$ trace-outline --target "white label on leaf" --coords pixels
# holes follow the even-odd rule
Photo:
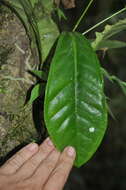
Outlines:
[[[89,127],[89,132],[93,133],[95,130],[94,126],[93,128],[92,126],[90,129]]]

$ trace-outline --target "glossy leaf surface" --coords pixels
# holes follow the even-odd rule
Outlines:
[[[105,97],[103,91],[103,81],[99,62],[96,55],[91,47],[89,42],[85,37],[78,33],[72,33],[66,32],[61,34],[60,38],[59,38],[55,54],[52,61],[47,84],[46,88],[44,114],[47,129],[52,140],[58,149],[62,151],[66,146],[70,145],[74,146],[77,152],[77,156],[74,164],[78,167],[87,162],[91,157],[98,147],[103,137],[106,128],[107,122],[107,115]]]

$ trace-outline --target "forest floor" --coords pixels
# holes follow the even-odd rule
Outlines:
[[[28,74],[26,70],[32,67],[33,60],[32,60],[29,46],[29,42],[24,29],[22,25],[16,16],[9,10],[6,7],[2,6],[0,8],[0,157],[4,157],[7,153],[15,147],[24,142],[34,141],[37,135],[33,124],[32,117],[32,109],[31,105],[24,106],[25,99],[27,91],[33,82],[33,78]]]

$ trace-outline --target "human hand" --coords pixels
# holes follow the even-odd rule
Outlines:
[[[67,179],[75,158],[75,150],[71,147],[66,147],[62,153],[58,152],[54,146],[49,138],[47,138],[39,147],[36,143],[32,143],[26,146],[17,153],[3,165],[0,169],[0,190],[54,190],[62,190],[65,183]]]

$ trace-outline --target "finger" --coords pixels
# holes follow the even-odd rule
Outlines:
[[[10,174],[14,173],[28,160],[38,151],[38,145],[36,143],[33,143],[29,144],[23,148],[18,152],[10,159],[2,166],[0,170],[1,170],[2,173],[6,174]]]
[[[51,190],[53,189],[58,190],[62,190],[67,179],[74,162],[76,153],[75,154],[75,149],[72,147],[67,147],[63,152],[60,158],[56,168],[55,169],[51,174],[51,175],[45,186],[44,190]]]
[[[48,138],[44,141],[45,142],[41,144],[39,148],[39,151],[29,160],[21,167],[19,171],[17,171],[17,176],[20,178],[25,179],[32,175],[35,171],[36,169],[39,165],[49,154],[55,147],[54,146],[49,138]]]
[[[41,187],[45,184],[49,176],[54,169],[55,168],[60,156],[60,152],[55,149],[49,154],[49,155],[39,166],[33,176],[32,175],[33,180],[37,181],[37,183],[41,185]]]

